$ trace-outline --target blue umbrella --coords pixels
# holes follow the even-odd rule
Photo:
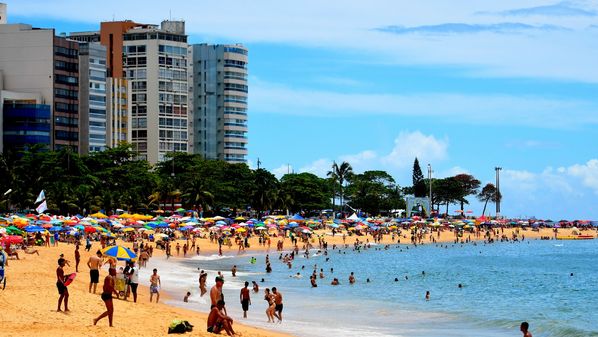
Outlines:
[[[49,231],[52,232],[57,232],[63,230],[63,227],[59,226],[51,226],[53,227],[49,228]]]
[[[23,228],[26,232],[32,233],[35,232],[41,232],[45,231],[45,229],[41,227],[33,225],[30,225]]]

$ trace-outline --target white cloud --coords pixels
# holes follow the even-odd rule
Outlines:
[[[290,172],[293,172],[293,167],[290,165],[284,164],[274,169],[270,170],[270,172],[276,176],[279,179],[286,174]]]
[[[417,157],[422,165],[429,162],[443,160],[447,158],[448,139],[439,140],[432,135],[425,135],[418,131],[413,132],[401,132],[394,142],[394,147],[390,153],[381,159],[382,163],[388,164],[395,167],[400,168],[408,167],[412,164],[415,157]]]
[[[407,64],[458,65],[473,69],[470,74],[477,76],[506,76],[552,78],[592,82],[598,82],[598,32],[586,28],[595,23],[595,16],[570,14],[574,13],[596,13],[598,5],[594,2],[587,2],[582,6],[562,5],[556,9],[553,1],[527,1],[523,10],[521,0],[488,1],[484,2],[469,0],[453,2],[448,7],[445,0],[430,0],[423,2],[386,0],[358,1],[331,1],[307,0],[299,2],[284,2],[269,0],[256,1],[198,2],[178,0],[165,1],[127,1],[105,0],[100,7],[92,2],[71,0],[55,1],[12,1],[8,9],[10,14],[28,17],[51,17],[63,20],[91,22],[125,19],[131,19],[141,22],[161,22],[171,10],[174,18],[185,18],[188,33],[203,37],[201,41],[266,42],[346,50],[367,54],[368,60]],[[538,15],[515,15],[516,24],[536,26],[564,26],[568,31],[532,31],[521,33],[486,32],[474,34],[454,32],[440,37],[417,34],[400,35],[377,31],[377,28],[398,25],[409,27],[451,25],[486,26],[504,22],[504,13],[521,13],[522,10]],[[479,12],[498,14],[478,16]],[[553,13],[568,13],[569,15],[545,15]]]
[[[569,175],[578,178],[582,180],[583,185],[594,190],[594,193],[598,194],[598,159],[591,159],[585,164],[579,164],[573,165],[562,171],[565,172]]]
[[[333,162],[327,159],[319,159],[299,169],[299,172],[308,172],[316,175],[320,177],[326,177],[327,173],[327,172],[331,170],[332,163]]]
[[[549,99],[532,96],[484,95],[436,94],[420,94],[406,95],[377,93],[359,94],[291,88],[280,84],[265,82],[254,78],[250,84],[252,92],[249,98],[252,110],[261,113],[288,114],[306,116],[360,116],[383,115],[432,117],[436,120],[457,121],[463,124],[480,124],[529,126],[561,129],[591,124],[598,124],[598,102],[569,99]]]

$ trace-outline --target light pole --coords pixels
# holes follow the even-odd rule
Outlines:
[[[502,170],[502,168],[500,167],[495,167],[496,177],[496,218],[499,218],[500,214],[500,170]]]
[[[430,213],[431,213],[433,208],[432,201],[432,169],[431,164],[428,164],[428,174],[429,190],[429,194],[428,199],[429,197],[429,203]]]

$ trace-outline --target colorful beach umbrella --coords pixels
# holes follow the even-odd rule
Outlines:
[[[113,257],[121,261],[126,261],[133,260],[137,258],[137,255],[131,250],[130,249],[123,246],[115,245],[117,246],[109,246],[102,250],[102,254],[105,256]]]

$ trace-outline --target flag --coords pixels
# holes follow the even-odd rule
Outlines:
[[[43,213],[46,209],[47,211],[47,204],[45,200],[38,206],[37,206],[36,210],[38,213],[39,214]]]
[[[43,190],[42,190],[38,196],[35,202],[35,204],[36,204],[45,200],[46,198],[45,199],[45,194]]]

